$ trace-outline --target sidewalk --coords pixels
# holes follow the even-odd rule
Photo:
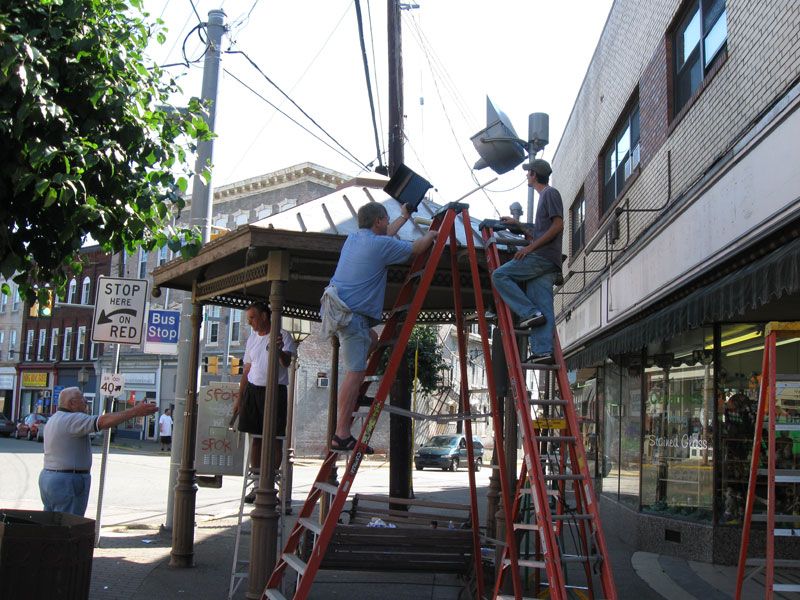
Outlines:
[[[236,517],[232,516],[198,523],[195,532],[195,567],[191,569],[176,569],[169,566],[170,535],[159,533],[157,525],[140,524],[104,531],[101,547],[95,550],[90,599],[95,600],[124,600],[227,599],[234,545]],[[620,599],[729,600],[734,597],[735,567],[724,567],[636,551],[611,533],[607,533],[607,541],[612,558],[614,575]],[[352,600],[373,600],[430,598],[436,600],[458,600],[462,597],[462,584],[453,576],[386,573],[320,571],[310,597],[314,600],[337,598]],[[746,582],[743,598],[748,599],[764,598],[762,575]],[[234,597],[238,600],[243,599],[246,591],[246,581]]]

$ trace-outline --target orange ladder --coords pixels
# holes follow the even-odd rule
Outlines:
[[[776,391],[777,375],[776,357],[779,338],[787,339],[800,337],[800,322],[769,322],[765,329],[765,346],[762,364],[762,373],[747,496],[738,566],[735,600],[741,600],[746,567],[754,567],[765,570],[765,599],[771,600],[776,592],[800,593],[800,583],[775,583],[775,568],[800,568],[800,560],[775,558],[775,537],[800,537],[800,514],[776,514],[776,496],[780,486],[800,484],[800,469],[780,469],[776,468],[777,431],[800,431],[800,423],[781,423],[778,417],[777,395]],[[747,558],[752,521],[766,521],[765,550],[765,558]],[[767,494],[767,513],[753,514],[756,500],[756,488],[759,481],[765,483]],[[766,460],[766,469],[760,467],[764,427],[768,428]],[[776,523],[788,524],[788,527],[776,528]]]
[[[617,595],[599,513],[599,507],[588,468],[584,447],[558,336],[554,331],[554,351],[555,365],[549,366],[521,363],[516,336],[529,333],[515,331],[511,311],[494,289],[496,310],[509,374],[509,386],[520,426],[524,456],[524,465],[513,500],[507,495],[503,496],[503,505],[512,505],[514,519],[506,519],[514,526],[505,528],[519,534],[524,532],[536,536],[536,546],[541,552],[532,558],[516,556],[516,544],[506,545],[498,570],[492,598],[520,600],[523,596],[519,586],[519,568],[531,568],[547,577],[546,584],[551,600],[565,600],[574,588],[585,589],[591,598],[595,597],[594,573],[598,569],[602,598],[616,599]],[[526,389],[525,371],[540,370],[554,373],[559,394],[557,398],[537,398]],[[500,221],[485,221],[480,225],[490,274],[500,266],[500,259],[496,232],[509,227]],[[529,524],[517,522],[522,494],[530,494],[536,522]],[[571,564],[581,567],[586,580],[586,586],[570,586],[567,581],[568,568]],[[579,541],[571,554],[565,540],[567,531],[577,531]],[[501,593],[505,576],[512,576],[514,596]],[[569,493],[574,496],[574,506],[570,506]]]
[[[432,247],[414,259],[407,278],[400,290],[394,306],[381,334],[378,349],[392,348],[391,354],[358,439],[337,487],[328,482],[339,453],[329,451],[312,486],[262,595],[262,600],[286,600],[279,590],[288,568],[296,572],[297,582],[293,598],[302,600],[307,597],[324,557],[364,455],[364,450],[373,433],[401,361],[412,330],[445,248],[449,241],[454,299],[454,314],[458,328],[462,378],[461,411],[465,416],[471,500],[471,523],[473,539],[473,560],[478,598],[483,598],[483,583],[471,423],[469,417],[469,401],[466,390],[466,347],[460,289],[461,281],[457,263],[456,216],[461,213],[470,254],[473,276],[478,275],[467,204],[451,203],[440,210],[434,217],[430,229],[438,232],[438,236]],[[312,512],[323,494],[330,494],[332,499],[322,525],[312,519]],[[382,350],[370,356],[366,372],[367,379],[360,392],[365,393],[379,365]],[[308,561],[303,561],[298,554],[300,542],[309,531],[315,539]],[[486,356],[488,356],[488,337],[481,298],[479,318]]]

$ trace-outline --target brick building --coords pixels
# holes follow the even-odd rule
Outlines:
[[[595,454],[604,518],[639,548],[721,563],[736,561],[752,440],[752,420],[760,374],[764,323],[773,320],[800,320],[800,37],[800,3],[744,0],[619,0],[615,1],[553,160],[554,182],[565,203],[565,283],[556,296],[558,330],[570,366],[576,371],[575,391],[584,417],[587,446]],[[800,397],[797,387],[800,359],[800,338],[779,347],[777,367],[788,394],[783,405],[786,418],[800,421]],[[800,465],[800,440],[794,437],[791,461]]]

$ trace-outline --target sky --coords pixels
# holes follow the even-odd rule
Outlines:
[[[550,119],[550,142],[539,156],[551,160],[609,12],[613,0],[417,0],[402,15],[405,134],[405,164],[434,184],[433,200],[440,203],[452,202],[495,177],[499,179],[466,199],[472,217],[493,218],[507,214],[512,201],[526,205],[527,192],[521,168],[498,177],[488,169],[472,171],[478,155],[469,139],[486,126],[486,96],[507,115],[520,138],[527,138],[529,113],[546,112]],[[352,176],[365,172],[363,165],[378,165],[376,147],[353,0],[193,0],[199,17],[206,21],[209,10],[223,8],[230,29],[224,38],[215,132],[213,186],[229,184],[308,161]],[[166,43],[149,48],[150,57],[160,65],[181,62],[184,43],[189,61],[201,57],[204,46],[196,31],[187,36],[198,21],[190,0],[145,0],[144,9],[167,24]],[[386,1],[361,0],[361,8],[382,153],[388,140]],[[168,72],[178,80],[185,96],[173,99],[179,105],[191,96],[200,96],[203,60],[192,64],[168,67]],[[264,74],[346,149],[342,150],[264,78]],[[338,153],[278,112],[268,101],[333,146]],[[260,73],[237,51],[246,54],[264,73]]]

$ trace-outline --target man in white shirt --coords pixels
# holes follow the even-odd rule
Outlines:
[[[171,451],[171,444],[173,425],[173,421],[170,408],[164,410],[164,412],[159,419],[159,434],[161,446],[161,451]]]
[[[269,335],[271,327],[271,311],[265,302],[257,302],[250,305],[246,312],[247,322],[253,330],[247,340],[244,358],[244,366],[239,391],[239,396],[234,405],[234,415],[239,414],[239,431],[262,436],[265,406]],[[286,330],[281,329],[277,342],[278,358],[277,416],[273,455],[275,469],[279,469],[281,462],[281,444],[277,437],[286,436],[288,367],[296,350],[295,342]],[[250,464],[254,472],[258,472],[260,468],[261,450],[261,438],[252,437]],[[245,500],[252,501],[250,495]]]
[[[158,407],[154,404],[142,402],[125,411],[105,414],[101,416],[86,414],[87,404],[81,391],[76,387],[68,387],[59,394],[58,410],[46,423],[44,433],[44,467],[39,476],[40,494],[45,511],[65,512],[83,516],[87,508],[91,479],[90,472],[92,461],[90,434],[119,425],[127,420],[154,414]]]

